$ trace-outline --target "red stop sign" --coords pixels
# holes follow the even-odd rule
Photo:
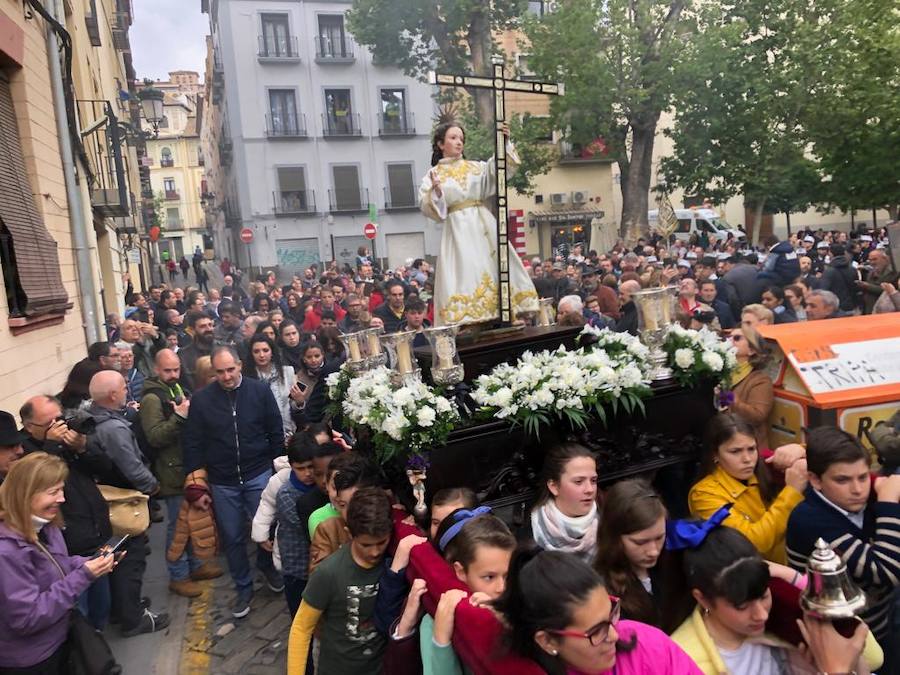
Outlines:
[[[377,230],[377,226],[373,223],[370,222],[365,224],[363,231],[365,237],[370,240],[374,240],[376,238]]]
[[[254,235],[252,229],[245,227],[240,232],[240,238],[243,243],[248,244],[252,242]]]

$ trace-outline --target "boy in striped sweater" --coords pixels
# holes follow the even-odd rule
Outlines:
[[[872,479],[868,454],[856,437],[835,427],[820,427],[807,432],[807,458],[809,482],[804,501],[795,507],[788,521],[786,539],[789,561],[793,568],[803,571],[818,538],[824,539],[843,560],[851,577],[866,593],[868,603],[861,615],[885,650],[885,657],[893,648],[890,633],[891,608],[900,580],[900,475]]]

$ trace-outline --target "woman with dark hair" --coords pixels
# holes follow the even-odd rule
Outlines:
[[[300,354],[302,366],[298,374],[298,380],[297,387],[299,391],[298,397],[294,399],[299,410],[295,417],[296,424],[300,427],[323,420],[327,401],[327,390],[326,377],[340,368],[340,362],[333,360],[329,361],[321,344],[314,341],[307,341],[300,347]]]
[[[669,634],[686,618],[690,605],[682,592],[678,567],[680,559],[665,548],[667,511],[659,494],[645,480],[632,479],[617,482],[604,494],[604,505],[600,519],[595,567],[605,580],[608,591],[621,598],[622,617],[657,626]]]
[[[772,379],[765,371],[769,356],[769,351],[756,329],[739,327],[732,330],[730,338],[736,353],[737,365],[731,376],[731,387],[734,397],[729,410],[739,415],[754,426],[754,435],[759,449],[768,448],[768,419],[774,405],[774,385]]]
[[[256,335],[263,335],[268,338],[274,343],[276,342],[277,331],[276,327],[267,319],[262,321],[258,324],[254,333]]]
[[[301,333],[299,325],[292,320],[287,319],[280,325],[278,346],[284,363],[294,368],[295,372],[299,371],[302,363],[300,351],[301,339]]]
[[[799,322],[807,319],[804,301],[804,294],[803,289],[798,285],[795,284],[784,287],[785,306],[790,307]]]
[[[597,499],[597,475],[596,460],[588,448],[572,443],[565,443],[553,448],[546,456],[542,470],[542,478],[539,497],[532,510],[530,519],[532,539],[542,548],[573,553],[586,562],[592,563],[597,551],[597,529],[599,521]]]
[[[506,620],[510,645],[513,651],[536,661],[549,675],[599,675],[609,673],[620,675],[700,675],[700,671],[687,655],[659,629],[636,621],[620,620],[620,600],[608,594],[602,578],[585,562],[570,554],[536,549],[518,551],[510,564],[505,591],[493,605]]]
[[[301,324],[305,319],[303,304],[303,299],[301,295],[294,291],[289,291],[286,296],[287,314],[285,318]]]
[[[98,362],[88,359],[83,359],[75,364],[69,374],[62,390],[57,396],[64,409],[69,410],[86,409],[90,404],[90,398],[89,387],[92,377],[103,368]]]
[[[769,567],[754,546],[743,534],[729,527],[719,527],[711,530],[698,546],[685,550],[684,567],[688,587],[697,605],[693,613],[673,634],[672,638],[693,660],[705,675],[789,675],[810,674],[816,671],[796,648],[766,632],[766,624],[772,609],[772,594],[769,588],[770,576]],[[871,635],[855,672],[863,673],[880,666],[883,658],[880,647]]]
[[[434,221],[445,224],[435,282],[435,325],[440,326],[452,323],[463,324],[489,321],[499,316],[496,238],[496,220],[487,204],[496,194],[494,159],[484,162],[464,159],[465,132],[455,123],[443,123],[436,128],[433,136],[431,169],[420,184],[419,201],[422,212]],[[509,264],[510,291],[514,315],[537,310],[537,292],[519,257],[509,243]],[[508,143],[506,153],[507,162],[515,167],[520,161],[512,145]],[[508,138],[508,128],[503,131]]]
[[[247,352],[250,357],[243,362],[242,372],[245,376],[267,382],[277,403],[282,416],[284,433],[287,438],[293,434],[295,427],[290,414],[302,397],[295,381],[295,372],[293,367],[283,365],[280,354],[272,340],[266,334],[256,333],[247,341]]]
[[[778,489],[769,474],[769,469],[759,454],[752,425],[738,415],[721,412],[709,421],[706,429],[705,450],[701,467],[702,478],[690,490],[688,499],[691,515],[706,519],[727,504],[731,505],[730,515],[724,520],[724,524],[742,532],[766,559],[786,565],[784,541],[788,518],[793,508],[803,500],[803,493],[807,485],[806,459],[800,458],[790,464],[784,474],[785,487]]]
[[[770,286],[765,289],[761,296],[761,304],[773,312],[775,324],[790,323],[797,322],[798,318],[794,312],[792,306],[786,301],[784,289],[778,286]]]
[[[262,317],[267,318],[272,308],[272,304],[270,299],[264,290],[260,290],[253,298],[252,307],[254,313]]]
[[[323,347],[327,360],[336,360],[342,363],[345,358],[343,343],[339,340],[340,332],[337,327],[320,327],[316,332],[315,339]]]

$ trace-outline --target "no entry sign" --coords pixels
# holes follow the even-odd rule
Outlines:
[[[375,240],[377,232],[377,228],[376,224],[370,222],[365,224],[363,231],[365,237],[370,240]]]
[[[254,235],[252,229],[245,227],[240,232],[240,238],[243,243],[248,244],[252,242]]]

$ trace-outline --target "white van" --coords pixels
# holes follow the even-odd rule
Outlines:
[[[697,209],[675,209],[675,213],[679,223],[674,235],[677,239],[688,241],[694,232],[698,236],[704,231],[710,236],[714,236],[720,240],[726,239],[730,233],[736,241],[746,241],[746,235],[744,231],[732,226],[717,212],[711,209],[695,208]],[[649,210],[648,215],[651,230],[658,224],[658,210]]]

